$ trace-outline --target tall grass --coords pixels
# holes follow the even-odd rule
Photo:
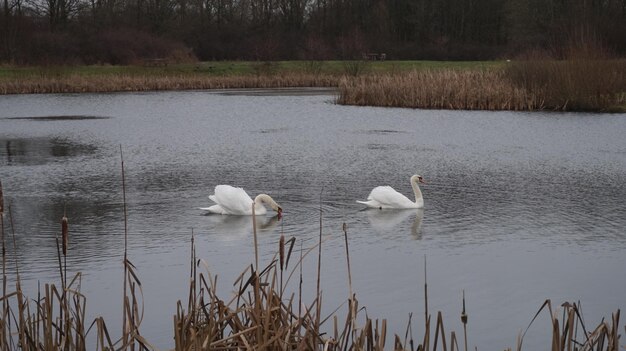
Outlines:
[[[319,283],[313,300],[307,304],[302,303],[302,268],[308,255],[318,249],[317,278],[319,282],[323,239],[305,250],[300,244],[300,256],[295,260],[292,255],[296,238],[286,239],[281,236],[277,253],[268,263],[260,263],[255,239],[255,262],[243,270],[235,281],[236,293],[227,299],[222,299],[217,292],[217,277],[211,274],[206,263],[196,255],[194,232],[191,233],[190,258],[190,280],[186,302],[178,301],[173,319],[174,351],[206,350],[341,350],[345,351],[422,350],[461,350],[455,332],[446,333],[442,313],[438,312],[434,325],[428,307],[428,287],[424,263],[424,333],[419,343],[415,346],[410,315],[404,338],[395,333],[392,342],[387,342],[387,320],[372,319],[359,304],[352,287],[350,267],[348,230],[345,223],[342,228],[345,243],[350,295],[346,301],[345,316],[341,318],[338,308],[329,315],[322,315],[322,297]],[[58,246],[61,289],[54,284],[45,284],[34,299],[28,298],[22,290],[16,259],[16,289],[7,290],[7,274],[3,274],[2,317],[0,321],[0,350],[157,350],[139,332],[143,314],[141,284],[135,267],[130,262],[125,244],[124,263],[123,327],[119,338],[113,338],[103,318],[98,317],[91,321],[86,320],[86,297],[80,291],[82,275],[78,273],[68,280],[66,276],[67,266],[61,256],[71,255],[69,219],[64,215],[61,221],[61,241]],[[551,322],[552,336],[549,348],[553,351],[590,350],[619,351],[619,310],[608,320],[589,330],[585,325],[579,304],[564,303],[561,320],[548,299],[540,308],[524,333],[520,335],[515,350],[521,351],[526,332],[544,309],[548,312]],[[8,260],[5,239],[4,219],[0,219],[3,249],[3,273]],[[464,351],[468,350],[466,329],[465,296],[463,296],[463,309],[460,316],[464,326]],[[295,290],[286,295],[290,280],[299,273],[300,282]],[[4,218],[4,204],[0,182],[0,218]],[[125,193],[123,157],[122,159],[122,188]],[[15,240],[14,225],[10,220],[12,236]],[[18,251],[13,239],[13,251]]]
[[[502,110],[534,110],[543,108],[539,99],[522,88],[517,88],[507,82],[503,71],[495,69],[487,70],[449,70],[433,70],[413,71],[406,74],[365,76],[352,79],[344,78],[340,84],[340,95],[338,99],[339,104],[436,109]]]
[[[521,60],[516,60],[506,67],[505,71],[507,80],[516,87],[521,88],[542,100],[543,108],[555,110],[590,111],[609,111],[621,105],[626,105],[626,60],[610,60],[577,56],[562,60],[537,59]]]
[[[361,76],[354,78],[344,77],[340,83],[340,96],[337,100],[339,104],[437,109],[494,110],[527,110],[592,111],[615,111],[626,110],[626,60],[605,60],[577,58],[565,60],[523,60],[511,62],[501,68],[495,68],[476,70],[458,70],[454,69],[413,71],[409,73]]]
[[[561,52],[551,55],[545,52],[532,51],[515,60],[506,62],[503,66],[477,67],[460,70],[454,68],[444,69],[415,70],[408,74],[402,72],[342,79],[338,102],[344,104],[439,109],[497,110],[548,110],[571,111],[598,111],[603,112],[626,111],[626,59],[614,59],[598,40],[584,36],[569,45]]]

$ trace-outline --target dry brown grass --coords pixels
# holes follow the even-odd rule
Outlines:
[[[500,70],[426,70],[424,71],[414,71],[406,74],[388,75],[376,75],[364,76],[351,79],[345,77],[341,82],[338,103],[353,105],[439,109],[494,110],[535,110],[543,108],[541,101],[524,89],[515,87],[504,79],[504,73]]]
[[[127,75],[91,76],[80,75],[28,77],[0,80],[0,94],[60,93],[107,92],[132,91],[183,90],[241,88],[273,88],[296,87],[332,87],[338,85],[338,78],[332,75],[306,74],[296,73],[292,74],[258,75],[249,75],[214,77],[186,75],[145,76]]]
[[[588,351],[618,351],[620,347],[619,342],[620,335],[619,330],[620,309],[612,314],[610,321],[602,320],[597,327],[592,330],[587,330],[582,316],[581,303],[572,303],[566,302],[561,305],[562,309],[562,316],[560,320],[558,316],[558,311],[553,310],[551,300],[546,300],[539,309],[523,334],[518,337],[517,350],[521,351],[524,337],[533,323],[544,309],[549,315],[552,327],[550,351],[569,351],[573,350]]]
[[[415,346],[410,315],[404,339],[395,333],[391,345],[387,345],[387,320],[371,319],[359,304],[351,285],[348,232],[344,223],[342,229],[345,241],[350,294],[346,300],[345,317],[341,319],[338,313],[342,306],[327,316],[321,316],[322,296],[318,286],[317,294],[308,305],[302,303],[302,268],[308,255],[318,249],[318,282],[320,277],[322,237],[311,247],[304,249],[301,244],[298,259],[292,259],[295,237],[288,240],[281,237],[277,254],[266,265],[260,265],[255,239],[255,263],[246,268],[235,281],[236,293],[225,301],[217,295],[217,279],[208,269],[208,265],[197,258],[193,231],[191,237],[189,290],[186,303],[178,301],[173,323],[175,351],[210,350],[341,350],[348,351],[419,350],[460,350],[455,331],[446,334],[442,313],[438,312],[435,324],[431,327],[431,316],[428,311],[428,286],[426,282],[426,262],[424,266],[424,332],[421,343]],[[35,300],[28,298],[21,289],[19,270],[15,259],[16,285],[14,291],[7,290],[7,278],[4,269],[7,263],[4,217],[0,213],[0,224],[3,253],[3,276],[2,317],[0,321],[0,350],[157,350],[139,333],[143,315],[143,293],[135,266],[128,260],[126,247],[124,255],[123,327],[120,336],[114,340],[103,318],[99,317],[91,321],[86,320],[86,297],[80,293],[82,274],[78,273],[67,283],[65,257],[71,253],[70,247],[64,251],[57,235],[57,248],[62,289],[53,284],[46,284]],[[552,328],[551,351],[594,350],[619,351],[619,309],[608,322],[603,320],[595,329],[586,329],[579,304],[563,303],[562,323],[548,299],[529,324],[529,328],[544,309],[549,312]],[[61,224],[61,241],[66,242],[70,233],[69,221],[64,214]],[[293,290],[288,282],[300,272],[300,285],[286,297],[287,291]],[[465,300],[463,296],[464,351],[467,351]],[[9,220],[13,242],[13,252],[17,253],[13,223]],[[521,351],[525,332],[519,338],[516,350]],[[125,194],[123,159],[122,161],[122,190]],[[7,206],[10,220],[12,210]]]
[[[528,111],[541,110],[576,111],[618,111],[626,105],[626,60],[573,60],[563,61],[521,61],[508,64],[504,69],[474,70],[433,70],[415,71],[405,74],[370,75],[352,78],[344,77],[340,84],[340,95],[338,99],[339,104],[435,109],[494,110],[523,110]]]
[[[580,57],[575,57],[570,59],[560,60],[535,59],[515,61],[506,67],[505,72],[508,81],[515,86],[523,89],[542,99],[545,108],[559,110],[586,111],[609,111],[617,106],[626,105],[626,60],[614,60]]]

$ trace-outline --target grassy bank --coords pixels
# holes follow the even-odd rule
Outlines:
[[[111,66],[33,67],[0,66],[0,94],[105,92],[130,91],[249,88],[320,87],[337,87],[342,77],[354,77],[373,74],[394,74],[418,70],[430,69],[434,70],[447,69],[459,70],[464,69],[481,69],[502,64],[497,62],[447,62],[425,61],[392,61],[380,62],[358,61],[294,61],[272,62],[237,62],[208,62],[193,64],[178,64],[155,67],[143,66]]]
[[[142,66],[17,67],[0,65],[0,94],[105,92],[173,90],[311,87],[339,87],[340,93],[337,103],[349,105],[380,106],[436,109],[593,111],[604,112],[626,112],[626,60],[574,59],[564,60],[534,60],[475,62],[424,61],[294,61],[272,62],[214,62],[168,65],[156,67]]]
[[[193,232],[191,236],[189,264],[189,284],[187,297],[176,303],[172,334],[176,351],[199,350],[334,350],[370,351],[397,350],[468,350],[467,329],[468,317],[465,310],[466,301],[463,297],[460,315],[464,330],[458,334],[454,331],[446,333],[442,313],[438,312],[435,320],[429,311],[427,283],[424,279],[424,315],[423,334],[414,336],[410,314],[407,328],[388,337],[386,319],[372,319],[363,306],[359,306],[356,293],[352,289],[349,242],[347,227],[342,228],[346,254],[348,295],[343,306],[339,306],[331,315],[322,315],[321,265],[323,240],[320,232],[319,241],[308,248],[296,243],[295,237],[287,240],[281,235],[275,256],[266,264],[259,262],[256,227],[252,216],[253,238],[249,239],[255,250],[255,260],[235,280],[233,296],[223,300],[217,293],[217,279],[196,254]],[[142,334],[141,327],[144,314],[144,294],[137,269],[132,264],[125,244],[123,263],[124,275],[124,293],[120,303],[123,311],[123,325],[119,334],[108,326],[101,316],[89,321],[86,317],[87,297],[81,293],[81,272],[68,277],[67,256],[71,255],[69,220],[63,215],[56,241],[60,282],[46,284],[37,293],[37,299],[29,298],[21,287],[14,227],[10,207],[5,210],[0,182],[0,230],[2,246],[3,287],[0,326],[0,349],[8,350],[157,350]],[[526,332],[540,314],[547,314],[550,320],[551,339],[546,348],[555,351],[576,350],[615,351],[619,349],[620,310],[616,311],[609,319],[592,328],[586,327],[578,303],[561,304],[562,316],[554,308],[548,299],[537,311],[529,311],[529,318],[534,315],[525,331],[519,335],[515,350],[521,351]],[[302,267],[316,255],[317,275],[306,279],[318,281],[313,301],[302,301]],[[15,267],[15,288],[7,286],[7,264]],[[122,185],[124,174],[122,161]]]
[[[270,61],[214,61],[207,62],[176,64],[169,64],[160,66],[140,65],[117,66],[105,65],[77,66],[4,66],[0,65],[0,79],[16,78],[60,77],[73,75],[84,76],[178,76],[182,75],[223,76],[233,76],[265,74],[286,74],[301,73],[340,75],[350,73],[351,68],[355,65],[360,65],[363,73],[384,73],[428,69],[474,69],[500,67],[505,63],[501,61]]]
[[[238,75],[234,76],[219,76],[213,77],[186,75],[133,75],[119,74],[86,76],[71,74],[66,76],[56,77],[45,76],[37,78],[32,77],[17,79],[8,79],[0,82],[0,94],[60,93],[112,92],[127,91],[191,90],[202,89],[257,88],[313,87],[336,87],[339,79],[330,75],[318,75],[304,74],[249,76]]]

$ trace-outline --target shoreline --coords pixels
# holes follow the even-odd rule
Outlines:
[[[267,94],[256,89],[301,89],[296,94],[311,94],[308,89],[338,93],[337,103],[344,105],[409,108],[420,109],[442,109],[504,111],[548,111],[626,113],[626,93],[622,76],[617,78],[616,89],[623,93],[611,93],[591,91],[581,93],[576,86],[571,87],[571,76],[560,78],[569,86],[524,86],[528,79],[521,78],[522,84],[516,83],[511,74],[519,74],[520,68],[513,66],[508,66],[496,61],[491,63],[426,63],[417,61],[412,63],[374,62],[363,61],[355,63],[363,65],[361,72],[350,74],[343,62],[320,63],[324,69],[311,74],[306,62],[290,62],[261,64],[257,63],[206,63],[194,65],[175,65],[161,68],[99,66],[57,67],[48,68],[0,67],[0,95],[30,94],[131,92],[209,90],[224,94]],[[547,67],[558,74],[563,75],[560,62],[558,69]],[[582,79],[579,85],[596,87]],[[616,67],[620,67],[626,61],[616,61]],[[599,82],[604,79],[601,72],[597,74]],[[613,63],[594,62],[595,66]],[[532,78],[542,75],[531,72]],[[264,70],[254,73],[258,66]]]
[[[281,88],[324,88],[337,87],[339,79],[331,76],[295,75],[290,76],[271,76],[255,77],[243,76],[221,77],[166,76],[162,77],[146,76],[99,76],[95,77],[73,76],[54,78],[45,77],[35,79],[31,78],[15,80],[0,79],[0,95],[31,94],[60,93],[91,93],[124,92],[159,91],[167,90],[172,91],[197,90],[250,89]]]

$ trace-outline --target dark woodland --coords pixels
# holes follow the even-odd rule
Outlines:
[[[388,59],[481,60],[511,58],[532,52],[557,58],[573,47],[592,44],[595,49],[611,55],[623,56],[626,52],[626,0],[124,0],[0,0],[0,63],[17,64],[133,64],[148,59],[163,59],[179,62],[202,60],[342,60],[362,58],[364,53],[385,53]]]

